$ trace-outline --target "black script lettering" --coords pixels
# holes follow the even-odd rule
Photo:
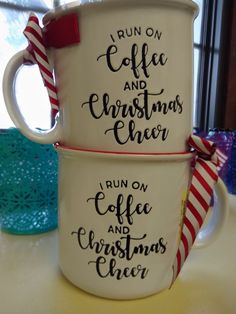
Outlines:
[[[82,250],[86,250],[89,249],[94,251],[94,252],[98,254],[102,253],[106,255],[108,255],[117,256],[119,253],[119,257],[124,258],[126,255],[125,249],[122,248],[122,244],[121,240],[117,240],[112,244],[106,243],[104,239],[102,238],[97,241],[96,239],[95,241],[95,235],[93,230],[91,230],[87,233],[85,229],[86,228],[81,227],[76,231],[71,232],[72,237],[74,235],[78,236],[77,237],[77,241],[79,246]]]
[[[139,264],[136,266],[130,268],[130,267],[119,268],[118,269],[116,260],[113,258],[108,262],[106,258],[101,256],[100,256],[95,260],[97,261],[91,261],[87,263],[90,264],[95,263],[97,273],[101,278],[114,277],[118,280],[120,280],[124,278],[128,278],[132,277],[132,278],[140,276],[140,279],[144,279],[147,275],[149,271],[147,268]]]
[[[119,120],[117,121],[116,121],[113,128],[110,128],[105,131],[105,134],[109,133],[107,132],[112,132],[117,143],[121,145],[123,145],[129,142],[135,142],[139,144],[143,143],[145,140],[156,139],[160,138],[162,140],[160,141],[165,141],[167,138],[169,134],[169,129],[165,128],[164,128],[159,124],[156,126],[150,129],[151,128],[146,128],[143,130],[136,130],[135,128],[135,124],[134,120],[129,120],[127,128],[124,122],[120,120]]]
[[[140,244],[134,247],[133,253],[136,254],[144,254],[146,256],[150,254],[152,252],[157,253],[164,254],[166,250],[167,243],[162,242],[165,240],[162,238],[160,238],[157,243],[154,243],[150,245],[146,245]]]
[[[142,241],[148,237],[146,233],[139,237],[131,235],[127,226],[124,226],[121,231],[123,231],[123,235],[118,239],[111,243],[107,242],[102,238],[96,239],[95,234],[93,230],[87,232],[85,228],[81,227],[76,231],[71,232],[71,235],[76,237],[78,245],[82,250],[90,250],[97,254],[101,254],[107,256],[111,255],[111,256],[120,258],[129,261],[133,259],[134,255],[140,255],[147,256],[151,254],[165,254],[167,247],[167,243],[162,236],[155,242],[143,245]],[[114,233],[114,228],[110,225],[108,232]]]
[[[94,204],[96,212],[100,215],[105,215],[110,212],[110,213],[114,213],[117,218],[117,220],[119,224],[123,224],[124,222],[124,218],[125,216],[128,223],[128,224],[132,225],[133,223],[133,215],[135,214],[139,215],[143,214],[147,215],[151,210],[152,208],[149,203],[145,203],[145,204],[138,203],[135,205],[133,205],[134,199],[133,195],[129,194],[125,200],[125,198],[122,194],[118,194],[115,204],[104,205],[104,202],[102,202],[105,198],[105,194],[102,192],[98,192],[95,196],[94,198],[90,198],[86,201],[94,201]]]
[[[167,245],[167,241],[165,244],[164,240],[161,236],[156,243],[147,244],[145,245],[141,243],[139,244],[135,244],[134,246],[133,242],[141,241],[142,240],[146,238],[147,234],[145,234],[140,238],[134,237],[129,234],[126,235],[121,237],[120,239],[125,241],[126,246],[125,247],[126,256],[125,256],[127,260],[132,260],[133,256],[139,254],[146,256],[150,255],[151,253],[158,254],[158,253],[163,254],[165,253]]]
[[[147,92],[149,91],[145,89],[144,91],[139,93],[138,96],[143,96],[144,110],[146,119],[149,120],[151,117],[153,113],[158,112],[163,114],[166,115],[169,111],[176,112],[179,114],[181,114],[183,110],[183,102],[181,102],[180,97],[178,94],[175,98],[175,100],[171,100],[166,102],[163,102],[159,100],[155,102],[150,105],[150,97],[155,97],[155,96],[163,94],[164,90],[163,88],[157,95],[157,93],[153,93]]]
[[[135,106],[124,104],[122,104],[120,100],[116,100],[115,104],[110,104],[109,102],[110,98],[108,94],[104,92],[102,99],[102,104],[98,103],[100,97],[96,94],[91,94],[88,101],[87,101],[82,104],[82,108],[86,105],[88,105],[91,114],[93,118],[98,119],[99,119],[103,116],[110,116],[114,119],[118,117],[118,115],[125,117],[129,116],[131,117],[135,117],[137,109],[142,110],[134,105]]]
[[[120,99],[118,99],[112,104],[110,104],[110,97],[108,93],[104,93],[101,98],[95,93],[91,94],[88,100],[82,104],[82,107],[88,106],[91,116],[96,119],[99,119],[103,116],[109,116],[114,119],[118,117],[123,118],[129,117],[132,118],[136,117],[139,119],[144,118],[149,121],[154,113],[160,113],[164,115],[168,114],[170,112],[181,114],[183,110],[183,101],[181,101],[180,95],[176,95],[175,99],[170,99],[172,100],[162,102],[161,100],[150,100],[154,97],[161,96],[164,92],[164,88],[157,92],[151,93],[146,89],[139,93],[138,92],[138,97],[133,98],[130,104],[122,103]],[[138,81],[141,85],[141,83],[145,81]]]
[[[77,239],[79,246],[83,249],[88,249],[89,247],[89,243],[90,243],[93,241],[94,237],[94,233],[92,232],[89,233],[89,241],[90,242],[86,245],[81,242],[81,238],[86,235],[86,231],[85,228],[81,227],[77,230],[79,231],[75,231],[71,232],[71,235],[77,235]]]
[[[127,235],[121,237],[120,240],[125,240],[125,248],[124,253],[125,251],[125,256],[124,256],[126,260],[132,260],[133,257],[135,253],[136,244],[139,240],[139,242],[143,240],[147,237],[147,234],[143,234],[143,236],[137,237],[131,236],[131,234],[127,234]],[[119,256],[120,258],[120,253]]]
[[[131,46],[130,57],[120,57],[120,62],[114,61],[114,55],[117,61],[117,56],[118,50],[117,45],[113,44],[108,47],[106,53],[98,56],[97,60],[98,62],[101,58],[105,58],[108,67],[112,72],[116,72],[120,71],[124,67],[129,67],[133,74],[136,79],[140,78],[140,67],[144,75],[147,79],[150,75],[147,69],[151,66],[164,66],[168,59],[163,52],[159,54],[155,52],[150,55],[148,52],[148,44],[144,42],[140,50],[139,46],[135,43]]]

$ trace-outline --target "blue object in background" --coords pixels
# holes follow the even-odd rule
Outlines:
[[[230,155],[233,141],[233,134],[232,130],[224,129],[220,129],[214,128],[216,129],[210,129],[206,135],[206,139],[213,141],[215,143],[222,153],[224,153],[228,158],[223,167],[219,170],[219,175],[226,184],[226,177],[228,172]]]
[[[236,130],[224,129],[210,129],[207,134],[206,138],[216,143],[217,147],[228,157],[228,159],[225,164],[220,171],[219,174],[226,186],[229,193],[232,194],[236,195]]]
[[[231,194],[236,195],[236,131],[235,129],[232,133],[233,137],[231,149],[229,156],[228,164],[227,168],[227,172],[225,182],[228,189],[228,192]]]
[[[15,128],[0,130],[0,226],[3,231],[15,234],[33,234],[40,233],[52,230],[56,228],[58,223],[57,210],[57,155],[52,145],[43,145],[35,143],[27,139]]]

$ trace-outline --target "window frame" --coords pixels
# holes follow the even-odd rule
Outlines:
[[[227,0],[205,0],[203,9],[202,28],[200,44],[195,44],[195,47],[200,50],[197,87],[196,104],[196,117],[197,125],[194,126],[206,131],[210,128],[217,127],[221,128],[224,127],[225,106],[224,106],[226,95],[226,78],[228,70],[227,56],[231,25],[232,16],[231,16],[233,1]]]
[[[11,2],[0,1],[0,8],[9,9],[9,10],[24,11],[31,11],[44,14],[45,13],[49,10],[48,9],[45,5],[45,7],[42,6],[28,5],[29,6],[25,5],[18,4]]]

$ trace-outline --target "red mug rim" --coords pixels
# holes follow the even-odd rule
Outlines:
[[[118,151],[100,150],[83,148],[71,146],[67,146],[63,144],[57,143],[55,143],[54,146],[56,149],[60,149],[62,151],[80,152],[89,153],[93,153],[109,155],[119,155],[126,156],[124,155],[143,156],[166,156],[191,155],[192,157],[193,153],[189,151],[179,152],[140,152]]]

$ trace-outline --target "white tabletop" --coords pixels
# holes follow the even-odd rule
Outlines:
[[[177,280],[171,289],[161,293],[144,299],[128,301],[118,301],[108,300],[93,296],[80,290],[65,279],[58,268],[57,251],[57,231],[31,236],[17,236],[4,233],[0,233],[0,314],[127,314],[131,313],[140,314],[216,314],[236,314],[236,200],[231,203],[230,213],[223,231],[216,241],[207,248],[192,250]]]

